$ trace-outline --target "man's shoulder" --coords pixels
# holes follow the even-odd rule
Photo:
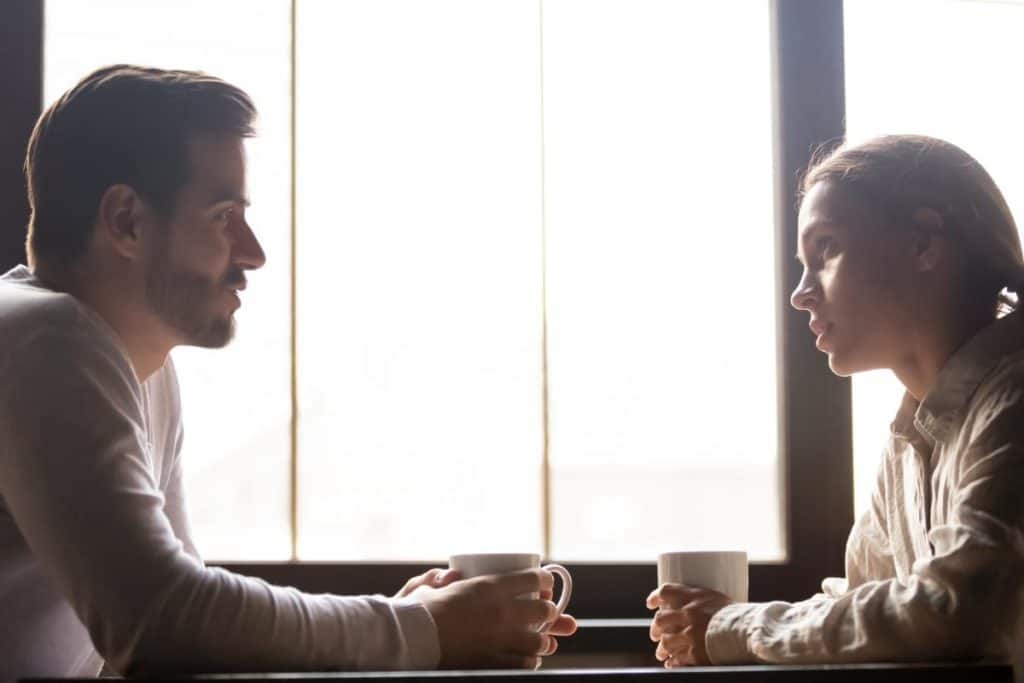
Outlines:
[[[96,358],[103,357],[119,366],[120,353],[101,321],[73,296],[47,289],[29,280],[11,280],[5,275],[0,281],[0,373],[20,364],[55,366],[64,363],[78,363],[89,357]]]
[[[12,277],[9,273],[0,279],[0,338],[4,343],[4,347],[9,348],[21,339],[34,336],[43,330],[52,331],[77,331],[82,326],[85,315],[82,304],[71,295],[47,289],[29,277]]]

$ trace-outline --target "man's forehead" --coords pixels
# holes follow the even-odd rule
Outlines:
[[[199,189],[205,194],[232,194],[241,197],[245,195],[245,153],[243,139],[231,136],[215,136],[203,135],[191,139],[188,146],[190,171],[190,184]]]

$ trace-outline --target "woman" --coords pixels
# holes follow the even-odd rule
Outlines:
[[[733,604],[722,594],[694,587],[666,584],[648,596],[648,608],[659,610],[650,629],[657,656],[667,667],[702,664],[838,662],[949,659],[987,655],[1013,658],[1024,643],[1017,625],[1024,606],[1024,315],[1016,312],[1016,292],[1024,291],[1024,261],[1016,225],[998,188],[977,161],[952,144],[922,136],[887,136],[840,148],[812,165],[805,178],[799,216],[799,258],[805,269],[791,300],[792,306],[809,313],[809,325],[833,372],[842,376],[879,367],[892,370],[906,389],[882,459],[870,509],[854,526],[846,547],[846,579],[825,579],[822,594],[800,603]]]

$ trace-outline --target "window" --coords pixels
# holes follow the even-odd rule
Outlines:
[[[774,252],[769,8],[767,3],[723,2],[548,0],[544,3],[544,90],[549,416],[552,556],[574,560],[651,560],[667,548],[741,548],[757,560],[781,560],[785,555],[779,501],[776,392],[776,286]],[[734,201],[739,187],[745,200]]]
[[[46,5],[45,100],[50,101],[91,68],[114,61],[202,69],[248,89],[261,109],[260,136],[251,145],[252,222],[269,255],[267,268],[251,278],[235,344],[223,351],[176,350],[186,412],[188,485],[196,536],[208,558],[285,559],[290,549],[291,392],[296,390],[297,552],[300,559],[436,559],[465,548],[536,548],[564,560],[649,560],[666,547],[744,547],[758,560],[784,559],[776,406],[774,246],[768,4],[741,2],[690,4],[661,0],[493,0],[363,0],[340,3],[295,2],[295,225],[290,229],[291,4],[195,3],[107,3],[122,18],[115,27],[75,1],[51,0]],[[293,235],[297,270],[289,271]]]
[[[211,3],[198,0],[140,3],[129,0],[105,0],[101,3],[83,3],[72,0],[47,0],[45,6],[44,101],[48,104],[95,67],[124,62],[171,68],[200,69],[227,79],[251,93],[260,110],[260,136],[249,143],[249,190],[253,203],[248,215],[268,255],[267,267],[251,279],[238,317],[238,335],[227,351],[180,348],[173,354],[180,378],[186,433],[184,450],[188,504],[195,537],[206,558],[284,559],[291,553],[288,495],[290,412],[289,385],[289,184],[281,169],[288,169],[289,69],[288,3],[280,0],[252,3],[239,0]],[[238,17],[245,17],[244,40],[240,35]]]
[[[992,174],[1017,218],[1024,214],[1024,185],[1020,181],[1020,162],[1016,152],[1024,141],[1020,126],[1024,94],[1015,84],[1019,81],[1019,37],[1024,30],[1024,3],[963,0],[886,2],[882,0],[859,1],[845,3],[848,132],[851,140],[889,133],[921,133],[949,140],[973,155]],[[853,377],[856,510],[866,510],[874,484],[879,456],[903,392],[902,385],[886,370]]]
[[[849,382],[831,376],[806,331],[806,318],[784,304],[800,274],[793,259],[795,178],[815,145],[844,133],[842,7],[838,0],[705,3],[548,0],[308,3],[296,0],[250,5],[106,2],[134,32],[116,35],[69,0],[49,0],[44,38],[41,5],[18,14],[13,64],[46,62],[33,77],[9,79],[11,101],[26,112],[37,111],[44,78],[48,100],[91,68],[117,60],[203,68],[249,89],[263,112],[261,136],[250,144],[253,220],[271,261],[253,280],[240,319],[240,339],[225,351],[175,353],[187,405],[187,480],[198,541],[207,558],[246,558],[232,568],[316,591],[389,592],[419,566],[408,560],[437,562],[452,549],[522,542],[574,563],[577,616],[646,616],[642,601],[654,580],[652,555],[666,546],[703,546],[719,510],[693,501],[694,491],[743,509],[750,527],[712,537],[752,551],[751,598],[805,598],[825,576],[841,573],[843,543],[852,521]],[[423,521],[410,523],[379,504],[404,496]],[[23,150],[28,130],[0,129],[0,150]],[[700,365],[684,363],[683,341],[718,354]],[[590,473],[629,494],[601,497],[584,477]],[[277,564],[258,560],[332,558],[356,562]],[[11,203],[8,225],[24,225],[23,210]],[[700,385],[716,364],[722,382]],[[714,422],[731,409],[746,421]],[[707,474],[713,449],[721,474]],[[721,414],[706,407],[729,399]],[[573,499],[602,503],[585,510]],[[357,464],[379,474],[363,478]],[[708,433],[725,430],[721,445]],[[443,482],[445,494],[425,492]]]

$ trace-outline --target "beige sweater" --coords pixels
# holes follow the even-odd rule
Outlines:
[[[117,671],[128,673],[164,670],[244,671],[433,668],[440,660],[436,629],[427,609],[418,601],[367,597],[314,596],[204,566],[191,539],[182,487],[180,406],[175,373],[171,362],[140,384],[114,332],[99,317],[70,296],[47,290],[22,266],[0,278],[0,683],[22,676],[87,676],[97,674],[104,659]]]

